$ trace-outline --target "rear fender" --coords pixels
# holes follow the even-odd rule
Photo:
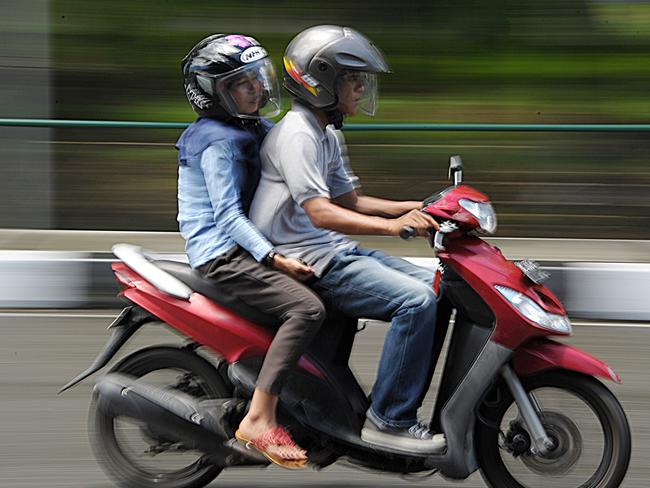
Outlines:
[[[58,391],[61,393],[75,385],[102,368],[108,363],[117,352],[138,329],[147,322],[158,319],[142,308],[134,306],[129,306],[124,309],[108,327],[112,332],[102,351],[98,355],[90,366],[76,377],[69,382]]]
[[[572,346],[544,338],[532,340],[516,350],[513,361],[514,369],[518,376],[523,377],[551,369],[565,369],[611,380],[620,384],[621,380],[620,376],[606,363],[586,352]]]

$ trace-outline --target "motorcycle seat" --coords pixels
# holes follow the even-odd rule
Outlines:
[[[178,279],[194,291],[227,308],[241,316],[258,324],[263,326],[274,327],[278,327],[280,323],[277,318],[260,312],[252,308],[235,297],[228,294],[224,293],[216,286],[209,281],[204,279],[199,272],[186,263],[176,261],[164,260],[155,260],[153,264]],[[340,311],[330,305],[327,308],[327,314],[328,320],[336,321],[347,320],[353,320],[356,325],[357,318],[348,317]]]
[[[250,307],[237,298],[223,292],[216,286],[209,281],[204,279],[198,271],[192,268],[189,264],[176,261],[162,260],[155,260],[153,264],[178,279],[194,291],[225,307],[247,319],[264,326],[270,326],[275,327],[279,325],[278,320],[274,317],[262,313],[257,310]]]

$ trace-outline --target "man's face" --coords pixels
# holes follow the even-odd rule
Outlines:
[[[338,108],[343,115],[352,116],[356,114],[358,110],[360,102],[367,88],[367,80],[366,73],[358,71],[347,71],[341,75],[339,86],[339,103]]]
[[[243,75],[232,82],[229,88],[229,92],[237,105],[238,112],[242,114],[253,114],[257,112],[261,101],[263,88],[262,84],[253,73]]]

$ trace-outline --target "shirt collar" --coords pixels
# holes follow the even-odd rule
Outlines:
[[[320,136],[321,141],[326,139],[326,129],[321,128],[320,123],[316,115],[313,110],[309,107],[295,100],[292,105],[292,110],[297,112],[303,115],[305,119],[311,127],[316,135]]]

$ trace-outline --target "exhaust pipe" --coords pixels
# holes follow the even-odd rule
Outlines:
[[[103,412],[113,415],[121,415],[141,421],[147,425],[158,435],[169,440],[182,442],[187,448],[201,451],[213,456],[220,465],[227,466],[246,464],[268,464],[268,460],[254,452],[240,449],[230,441],[232,436],[231,427],[233,421],[237,422],[244,416],[245,402],[234,398],[198,401],[191,396],[178,391],[159,387],[136,380],[132,377],[117,373],[111,373],[98,379],[95,386],[98,397],[98,406]]]

